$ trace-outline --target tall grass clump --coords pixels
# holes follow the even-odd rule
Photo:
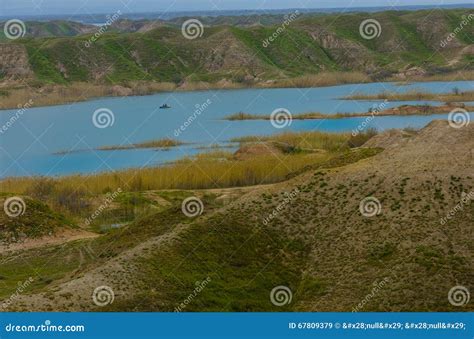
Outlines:
[[[176,85],[169,83],[141,82],[132,82],[119,86],[115,86],[77,82],[66,85],[53,85],[49,84],[45,85],[35,84],[24,87],[16,87],[5,91],[5,94],[0,101],[0,109],[16,108],[19,103],[26,103],[32,100],[32,106],[48,106],[87,100],[88,98],[134,95],[146,95],[158,92],[169,91],[176,89]],[[77,94],[82,92],[82,96]]]
[[[337,152],[347,150],[349,147],[348,141],[350,138],[350,134],[346,133],[338,133],[312,132],[285,132],[285,133],[267,136],[249,136],[231,139],[232,142],[248,143],[251,142],[271,142],[279,144],[283,144],[297,150],[323,150],[331,152]]]
[[[280,79],[273,82],[261,84],[260,87],[289,88],[298,88],[319,87],[330,86],[339,84],[362,83],[370,82],[371,80],[369,76],[361,72],[321,72],[321,73],[286,79]]]
[[[289,155],[281,155],[277,157],[272,155],[264,155],[254,159],[237,161],[232,159],[232,153],[223,152],[220,157],[210,158],[199,157],[191,159],[184,159],[174,164],[155,168],[133,169],[117,172],[96,174],[92,176],[76,175],[53,179],[55,183],[55,191],[62,187],[84,187],[89,192],[99,194],[106,191],[120,188],[124,191],[136,191],[166,189],[194,189],[232,187],[272,183],[284,180],[288,174],[299,170],[308,165],[320,163],[331,158],[331,155],[321,154]],[[25,194],[41,178],[11,178],[1,181],[1,190],[5,192]],[[60,199],[66,203],[68,200]]]
[[[453,89],[451,93],[443,93],[439,94],[426,92],[414,89],[409,91],[400,93],[396,92],[389,92],[385,91],[377,94],[372,94],[356,93],[353,95],[344,98],[342,99],[357,100],[378,100],[401,101],[416,101],[429,100],[434,101],[453,102],[474,101],[474,91],[468,91],[462,92],[457,89]]]
[[[361,133],[356,142],[347,132],[342,134],[318,132],[289,132],[280,134],[260,137],[252,136],[232,140],[239,143],[260,142],[272,143],[283,151],[278,154],[263,154],[247,159],[239,159],[231,152],[217,149],[188,158],[185,158],[164,166],[140,169],[133,169],[102,173],[94,175],[74,175],[52,179],[31,177],[17,178],[8,178],[0,181],[0,191],[8,193],[27,194],[43,200],[46,196],[53,200],[54,204],[71,211],[80,210],[84,195],[99,194],[120,189],[124,191],[136,191],[170,189],[201,189],[245,186],[274,183],[286,180],[289,176],[298,173],[309,167],[323,165],[332,159],[346,155],[352,159],[351,148],[360,146],[376,132]]]

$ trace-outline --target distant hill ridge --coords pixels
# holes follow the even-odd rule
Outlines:
[[[409,11],[428,9],[435,9],[474,8],[474,4],[470,3],[461,3],[457,4],[416,5],[373,6],[345,8],[347,7],[319,8],[304,8],[260,9],[224,10],[203,10],[171,11],[161,12],[159,11],[143,12],[139,10],[136,12],[123,14],[123,18],[131,20],[154,20],[158,19],[165,20],[169,20],[182,17],[207,17],[240,16],[265,15],[272,15],[285,14],[297,10],[303,13],[314,14],[318,13],[329,14],[333,13],[364,12],[378,12],[390,10]],[[111,9],[109,12],[98,13],[94,14],[76,14],[68,13],[64,14],[36,15],[26,15],[15,13],[8,15],[4,14],[0,15],[0,21],[10,19],[13,17],[24,20],[31,21],[41,21],[64,20],[73,21],[92,24],[106,21],[108,15],[116,10]]]
[[[281,30],[283,19],[282,15],[269,15],[201,18],[204,28],[201,36],[191,41],[182,36],[181,27],[186,18],[152,22],[147,20],[135,21],[119,18],[103,31],[98,26],[62,21],[40,22],[26,22],[27,31],[25,38],[11,41],[4,39],[0,46],[0,80],[32,79],[47,83],[68,83],[78,81],[87,82],[120,83],[138,80],[150,80],[162,82],[204,81],[215,82],[223,79],[238,82],[255,82],[337,71],[350,72],[355,71],[367,73],[375,80],[399,73],[418,74],[436,74],[457,70],[473,69],[474,55],[472,47],[474,40],[474,20],[465,20],[468,24],[460,24],[473,13],[467,9],[391,11],[372,13],[355,13],[340,15],[299,15]],[[365,39],[359,32],[360,23],[369,18],[377,21],[380,25],[380,34],[372,39]],[[274,41],[267,41],[279,28],[280,32]],[[21,65],[16,64],[16,60],[21,60]],[[450,34],[455,35],[446,42]]]

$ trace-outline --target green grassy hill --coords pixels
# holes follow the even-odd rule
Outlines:
[[[31,23],[35,30],[42,33],[27,35],[22,39],[4,43],[26,46],[26,49],[5,49],[0,60],[0,72],[5,79],[25,77],[23,72],[28,66],[13,67],[8,63],[21,57],[7,55],[25,53],[29,62],[29,78],[38,80],[42,83],[69,83],[77,81],[91,81],[99,83],[124,83],[140,80],[150,80],[162,82],[204,81],[213,82],[223,79],[236,82],[258,82],[271,79],[281,79],[337,71],[360,71],[375,77],[386,77],[415,66],[422,68],[429,74],[437,74],[460,69],[472,69],[472,52],[465,48],[474,43],[474,25],[472,20],[465,25],[451,42],[442,49],[441,42],[459,26],[469,10],[449,10],[366,13],[359,13],[339,15],[302,15],[288,25],[267,48],[262,43],[282,25],[275,20],[264,20],[254,25],[235,25],[235,18],[226,20],[224,17],[206,24],[203,36],[194,40],[187,40],[182,36],[180,27],[181,19],[155,25],[145,22],[135,24],[118,22],[91,44],[93,30],[88,26],[84,28],[68,22]],[[359,33],[359,27],[362,21],[369,18],[379,21],[381,29],[380,36],[370,40],[364,39]],[[91,47],[84,46],[88,41]]]
[[[49,206],[35,199],[12,196],[2,194],[0,198],[1,205],[11,214],[0,213],[0,246],[18,243],[23,241],[52,235],[59,231],[74,227],[73,223],[62,215],[51,210]]]

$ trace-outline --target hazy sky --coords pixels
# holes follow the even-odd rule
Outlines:
[[[212,10],[241,9],[269,9],[292,8],[317,8],[342,7],[387,6],[422,5],[437,5],[463,3],[468,3],[472,0],[349,0],[0,0],[0,16],[23,15],[71,14],[110,13],[120,10],[124,12],[139,12]]]

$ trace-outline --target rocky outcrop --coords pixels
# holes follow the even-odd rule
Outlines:
[[[413,77],[421,77],[425,75],[427,73],[426,72],[423,68],[419,67],[408,67],[410,66],[406,67],[396,74],[394,76],[400,79],[405,79]]]
[[[28,78],[33,76],[28,59],[28,55],[25,46],[18,44],[7,43],[5,44],[0,44],[0,78],[2,77],[8,79],[23,79]]]
[[[226,29],[209,37],[207,42],[214,47],[210,50],[203,50],[201,55],[205,69],[211,72],[229,71],[240,71],[244,70],[249,74],[256,74],[263,71],[264,67],[259,59],[252,55],[251,51],[227,29]]]
[[[370,68],[372,65],[368,50],[362,45],[347,39],[340,38],[335,34],[320,28],[318,29],[312,29],[309,33],[313,39],[322,46],[325,50],[329,51],[332,56],[337,63],[338,64],[344,67],[351,67],[357,69],[361,69]]]

